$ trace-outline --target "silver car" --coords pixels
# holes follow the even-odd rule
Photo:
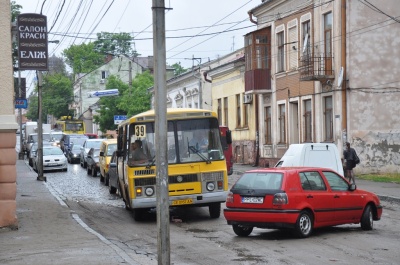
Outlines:
[[[43,171],[58,170],[66,171],[68,170],[68,166],[67,159],[64,154],[62,150],[59,147],[55,146],[43,146]],[[37,173],[38,169],[38,162],[39,158],[40,157],[36,156],[33,163],[33,168]]]

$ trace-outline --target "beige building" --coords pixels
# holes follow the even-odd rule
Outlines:
[[[346,141],[350,142],[361,158],[361,164],[355,168],[356,173],[385,172],[398,172],[400,168],[399,140],[400,130],[398,114],[399,110],[400,84],[397,73],[400,68],[400,51],[397,47],[400,42],[400,25],[393,12],[398,7],[398,0],[385,1],[371,0],[366,3],[359,1],[275,0],[266,0],[249,11],[249,19],[258,26],[258,30],[248,33],[245,37],[246,60],[245,91],[253,94],[259,104],[258,111],[260,117],[258,131],[260,146],[260,165],[273,166],[291,144],[309,142],[326,142],[335,143],[341,151]]]
[[[14,113],[14,84],[12,58],[11,23],[10,0],[0,0],[0,36],[2,40],[0,47],[0,74],[2,77],[2,81],[0,84],[0,90],[2,95],[0,98],[0,183],[0,227],[9,227],[14,228],[18,226],[18,222],[16,214],[16,163],[17,155],[15,150],[16,142],[16,131],[18,127]]]

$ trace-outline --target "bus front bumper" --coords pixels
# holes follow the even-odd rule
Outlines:
[[[169,206],[189,206],[191,205],[196,206],[208,205],[212,203],[220,203],[225,202],[227,197],[228,191],[223,191],[221,192],[213,192],[201,194],[182,195],[178,196],[169,197]],[[131,204],[133,209],[138,208],[153,208],[157,206],[157,201],[156,197],[138,197],[140,198],[131,199]]]

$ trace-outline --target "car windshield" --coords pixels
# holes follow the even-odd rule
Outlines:
[[[107,148],[107,154],[105,155],[110,156],[112,156],[113,152],[116,150],[117,146],[117,144],[109,144]]]
[[[51,137],[53,141],[60,141],[63,135],[64,134],[51,134]]]
[[[80,152],[80,148],[83,146],[81,145],[74,144],[72,147],[73,152],[74,151],[78,151],[79,150]]]
[[[63,153],[61,149],[57,147],[53,147],[55,148],[44,148],[43,150],[43,154],[44,156],[53,155],[63,155]]]
[[[88,141],[87,144],[86,148],[99,148],[101,144],[101,141]]]
[[[260,189],[280,189],[282,182],[283,176],[281,173],[261,172],[250,172],[242,175],[232,188],[233,189],[255,189],[253,190]]]
[[[96,149],[93,151],[93,155],[92,155],[95,159],[95,157],[99,157],[100,149]]]
[[[72,143],[75,145],[83,145],[83,144],[87,139],[88,138],[83,138],[84,137],[80,138],[71,138],[70,142],[71,140],[71,144]]]

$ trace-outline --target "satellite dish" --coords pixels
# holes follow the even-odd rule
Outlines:
[[[342,84],[343,80],[343,68],[342,66],[338,77],[338,86],[339,88]]]

